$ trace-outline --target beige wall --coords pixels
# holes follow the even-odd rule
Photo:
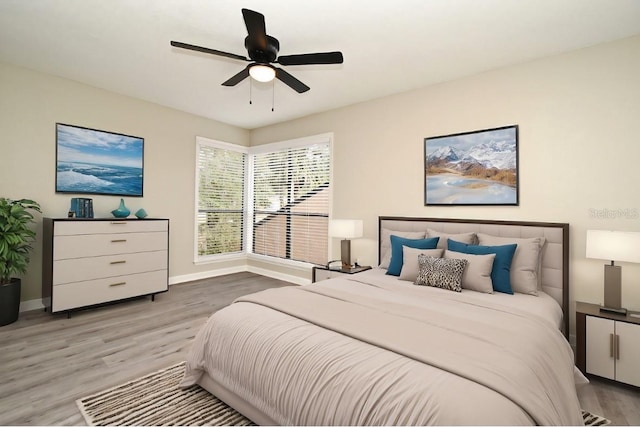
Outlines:
[[[640,193],[637,189],[640,150],[640,36],[421,89],[251,131],[251,145],[334,131],[333,214],[335,218],[362,218],[365,225],[365,239],[353,241],[352,253],[363,264],[376,264],[377,215],[395,215],[569,222],[571,226],[571,284],[572,300],[602,302],[603,261],[585,259],[585,233],[587,229],[612,229],[640,231]],[[423,138],[501,126],[519,124],[520,205],[516,207],[424,207]],[[623,262],[623,306],[640,311],[640,266]],[[631,209],[636,215],[605,219],[594,217],[592,209],[603,210]]]
[[[170,273],[172,277],[193,275],[218,268],[217,264],[193,265],[195,146],[195,135],[245,145],[249,144],[249,131],[67,80],[0,63],[0,197],[19,198],[31,198],[41,203],[45,217],[65,217],[69,207],[70,195],[55,194],[55,123],[59,122],[144,137],[144,198],[125,198],[125,203],[132,212],[143,206],[150,216],[170,218]],[[41,251],[42,244],[39,238],[35,245],[29,270],[23,281],[22,301],[40,299]],[[87,196],[94,198],[95,216],[110,216],[110,211],[118,206],[120,198],[113,196]],[[245,261],[232,263],[226,262],[221,267],[228,268],[238,264],[246,265]],[[42,226],[40,221],[37,231],[41,237]]]
[[[400,215],[527,220],[569,222],[571,226],[571,280],[573,300],[602,301],[602,261],[585,259],[585,231],[591,228],[639,231],[640,194],[636,189],[636,164],[640,154],[637,120],[640,116],[640,36],[623,40],[352,106],[269,127],[248,131],[48,75],[0,64],[0,197],[30,197],[42,203],[46,216],[65,216],[70,196],[54,194],[55,152],[55,122],[62,122],[141,136],[145,138],[145,197],[124,200],[132,210],[142,206],[153,216],[171,218],[171,276],[186,276],[245,264],[241,261],[194,266],[192,262],[193,253],[194,143],[196,135],[246,145],[255,145],[330,132],[334,132],[333,215],[337,218],[362,218],[365,222],[365,238],[352,242],[352,254],[363,264],[376,264],[377,215]],[[520,207],[424,207],[423,202],[423,137],[509,125],[520,125]],[[640,265],[623,263],[623,304],[640,311]],[[22,300],[39,298],[41,249],[37,241]],[[307,270],[277,266],[250,257],[249,267],[309,278]],[[119,197],[94,197],[96,214],[105,216],[118,205]],[[628,209],[637,212],[634,217],[594,218],[592,208],[605,215],[604,210]],[[333,241],[334,253],[339,253],[339,242]]]

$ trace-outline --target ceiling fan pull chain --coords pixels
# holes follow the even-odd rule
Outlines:
[[[249,83],[250,91],[250,96],[249,103],[251,106],[252,102],[252,83],[251,78]]]
[[[275,96],[275,80],[276,79],[272,80],[272,112],[274,112]]]

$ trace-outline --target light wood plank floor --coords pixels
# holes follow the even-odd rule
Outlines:
[[[171,286],[169,292],[156,296],[156,302],[144,298],[75,313],[68,319],[63,315],[51,315],[38,310],[22,314],[17,322],[0,328],[0,425],[84,425],[84,421],[75,404],[76,399],[122,383],[184,360],[186,354],[196,333],[211,313],[227,305],[239,296],[268,288],[289,285],[285,282],[249,273],[240,273],[226,276]],[[602,381],[593,380],[591,384],[583,386],[578,390],[582,408],[609,418],[617,425],[640,425],[640,392]]]

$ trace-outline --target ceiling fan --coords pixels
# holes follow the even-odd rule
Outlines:
[[[280,45],[277,39],[266,34],[265,20],[263,14],[247,9],[242,8],[242,12],[248,33],[244,44],[250,58],[235,54],[175,41],[169,43],[175,47],[251,62],[246,68],[221,84],[225,86],[234,86],[249,76],[259,81],[271,81],[275,77],[299,93],[307,92],[310,88],[299,80],[281,68],[277,67],[271,64],[279,64],[284,66],[295,65],[328,64],[343,64],[343,54],[338,51],[333,52],[298,54],[278,56]]]

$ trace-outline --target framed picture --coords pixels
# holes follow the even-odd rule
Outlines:
[[[94,194],[139,197],[143,197],[143,166],[144,138],[58,123],[56,123],[56,193]]]
[[[425,205],[519,205],[518,168],[518,125],[434,137],[424,138],[425,180]]]

